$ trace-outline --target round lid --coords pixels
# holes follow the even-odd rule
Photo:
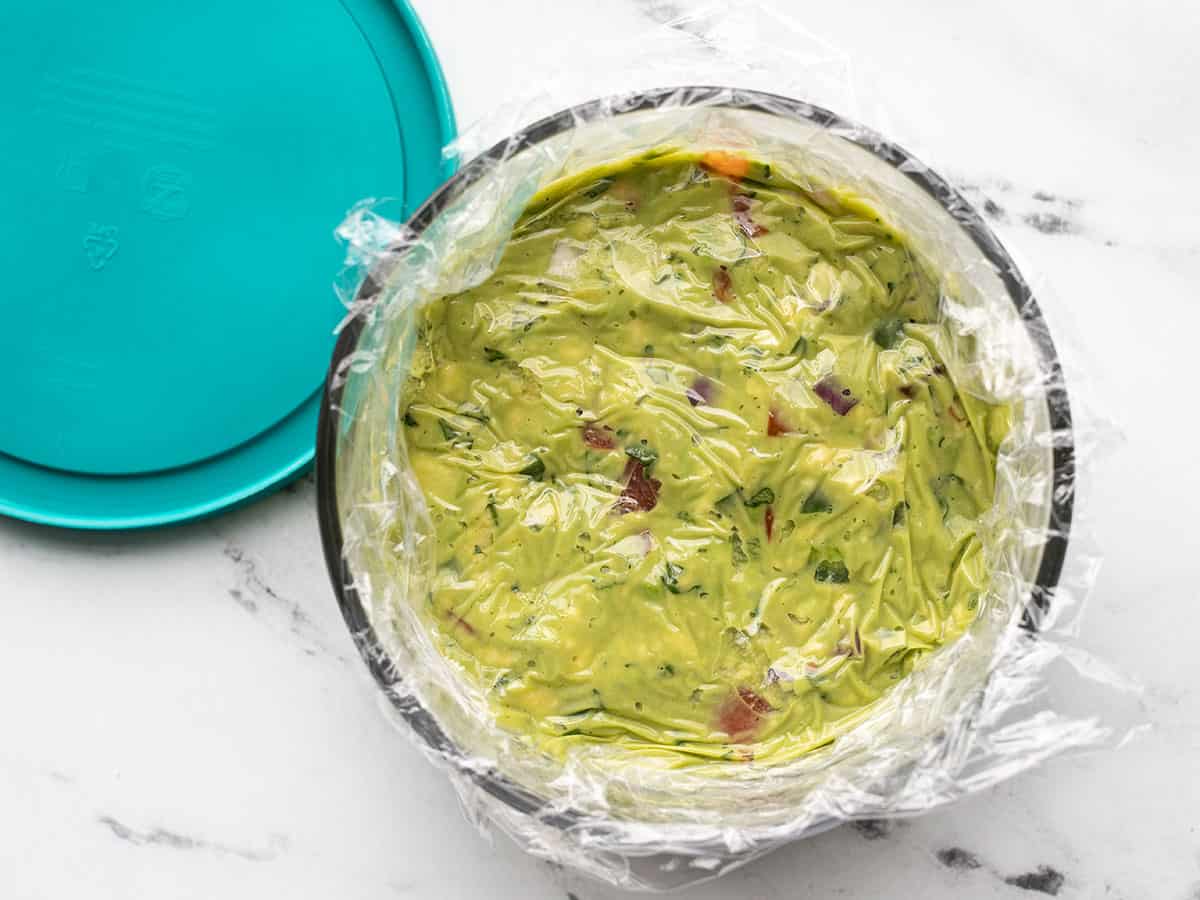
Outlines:
[[[342,309],[330,288],[341,256],[331,232],[348,208],[363,197],[398,197],[409,212],[446,176],[440,150],[454,129],[443,81],[414,15],[398,0],[317,0],[299,9],[292,0],[220,1],[184,5],[135,0],[89,5],[66,0],[14,6],[0,35],[0,70],[8,69],[0,95],[0,178],[6,199],[0,234],[6,281],[0,291],[0,368],[10,403],[0,422],[0,511],[43,521],[97,527],[155,524],[213,511],[266,488],[302,468],[312,458],[316,398]]]

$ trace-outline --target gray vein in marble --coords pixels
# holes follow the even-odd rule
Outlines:
[[[1004,875],[986,863],[975,853],[958,846],[951,846],[936,851],[934,855],[941,865],[964,876],[979,869],[1003,881],[1006,885],[1026,891],[1056,896],[1065,884],[1066,876],[1056,868],[1045,864],[1039,865],[1035,870],[1014,875]]]
[[[1048,236],[1070,235],[1099,240],[1106,246],[1115,246],[1115,241],[1097,236],[1082,225],[1078,214],[1084,205],[1081,199],[1053,193],[1043,189],[1029,190],[1017,187],[1008,179],[956,177],[952,179],[957,188],[980,208],[985,218],[1001,224],[1018,223]],[[998,195],[1004,199],[1002,203],[991,195]]]
[[[957,846],[951,846],[936,851],[934,855],[941,865],[960,874],[967,874],[977,870],[982,870],[1012,887],[1027,891],[1057,896],[1067,877],[1053,866],[1042,864],[1032,871],[1006,876],[986,864],[973,852]],[[863,819],[851,823],[855,831],[865,840],[876,841],[888,838],[897,827],[903,824],[901,820],[889,819]]]
[[[1072,221],[1058,214],[1050,212],[1037,212],[1024,215],[1022,221],[1036,230],[1044,234],[1067,234],[1076,232],[1078,228]]]
[[[235,563],[240,572],[244,587],[230,589],[229,593],[241,605],[249,611],[258,612],[258,598],[265,598],[286,610],[289,615],[293,632],[312,625],[311,620],[299,605],[282,597],[259,575],[256,562],[247,556],[243,550],[235,545],[229,544],[224,549],[224,555]]]
[[[1080,200],[1069,198],[1061,198],[1054,194],[1041,190],[1037,190],[1031,195],[1034,200],[1045,203],[1061,203],[1070,208],[1074,208],[1082,205]]]
[[[242,548],[232,543],[227,543],[223,551],[224,555],[235,564],[239,577],[238,584],[228,590],[229,596],[240,606],[252,615],[258,615],[265,607],[282,614],[291,633],[307,642],[307,646],[299,648],[307,655],[312,656],[322,653],[346,663],[345,657],[332,651],[325,643],[319,627],[296,601],[282,595],[266,582],[260,573],[258,565]]]
[[[99,816],[97,821],[108,828],[117,839],[138,847],[162,848],[183,851],[197,850],[235,857],[254,862],[263,862],[275,859],[287,848],[287,840],[281,835],[273,835],[267,850],[247,849],[205,840],[160,827],[139,831],[111,816]]]
[[[995,219],[1002,222],[1007,220],[1007,214],[1006,210],[989,197],[984,197],[982,202],[983,212],[989,218]]]
[[[1006,884],[1029,891],[1042,893],[1052,896],[1057,896],[1065,881],[1065,876],[1057,870],[1049,866],[1042,865],[1038,867],[1036,871],[1008,877],[1004,879]]]
[[[960,847],[949,847],[937,851],[935,855],[940,863],[947,868],[963,871],[981,868],[982,864],[975,854]]]
[[[683,9],[676,3],[669,0],[635,0],[634,4],[641,13],[659,24],[666,25],[678,20],[683,14]]]
[[[897,826],[897,821],[886,819],[861,819],[853,822],[852,826],[857,833],[866,840],[877,840],[887,837]]]

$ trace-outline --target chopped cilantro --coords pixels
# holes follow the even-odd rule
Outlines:
[[[904,321],[898,318],[881,320],[875,326],[873,332],[873,339],[878,346],[884,349],[890,349],[894,347],[903,333]]]
[[[847,583],[849,579],[848,569],[842,561],[821,560],[816,567],[813,578],[818,582],[825,583],[836,583],[840,584]]]
[[[734,564],[738,566],[745,564],[748,560],[743,541],[737,528],[736,527],[731,530],[731,538],[732,556]]]
[[[657,461],[658,457],[657,451],[647,445],[643,443],[632,444],[625,449],[626,454],[633,459],[641,463],[644,467],[648,469]]]
[[[517,472],[517,474],[527,476],[536,481],[542,481],[544,477],[546,469],[544,462],[540,457],[533,455],[533,461]]]
[[[490,417],[479,405],[468,403],[463,403],[458,409],[458,414],[475,420],[485,424],[490,421]]]
[[[593,199],[602,195],[610,188],[613,182],[614,178],[601,178],[587,188],[583,190],[583,196],[589,199]]]
[[[773,491],[770,487],[762,487],[749,498],[744,501],[745,506],[753,508],[774,503],[775,499],[775,495]]]
[[[684,592],[679,588],[678,578],[684,571],[682,566],[666,561],[665,571],[661,578],[664,585],[670,593],[679,594]]]
[[[714,506],[719,515],[731,515],[735,507],[735,503],[739,492],[735,491],[717,500]]]
[[[445,439],[453,445],[461,445],[468,448],[472,447],[473,443],[473,436],[469,433],[460,431],[452,426],[444,419],[439,419],[439,425]]]
[[[832,503],[818,490],[814,490],[805,500],[802,505],[801,510],[802,514],[827,513],[832,511]]]

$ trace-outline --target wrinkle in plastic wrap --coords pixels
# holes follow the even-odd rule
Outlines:
[[[831,97],[857,110],[841,58],[796,29],[753,12],[703,14],[600,59],[595,71],[620,72],[620,89],[651,89],[579,105],[518,132],[531,110],[614,84],[582,66],[569,88],[506,109],[468,135],[456,150],[470,155],[489,132],[516,134],[477,156],[406,227],[382,217],[369,202],[353,211],[340,230],[350,249],[342,287],[357,344],[337,369],[335,480],[352,629],[407,731],[452,780],[474,822],[505,831],[530,852],[626,888],[663,889],[710,878],[773,848],[851,819],[916,814],[993,785],[1063,751],[1116,744],[1126,732],[1094,711],[1066,712],[1050,683],[1060,669],[1100,694],[1096,707],[1122,682],[1075,646],[1077,617],[1098,569],[1073,510],[1077,485],[1107,431],[1067,401],[1071,384],[1025,280],[976,213],[933,172],[871,131],[820,108],[778,95]],[[1012,429],[999,450],[995,495],[981,532],[992,578],[978,615],[959,639],[936,650],[830,745],[774,764],[716,762],[683,768],[612,757],[604,747],[574,747],[563,761],[536,751],[495,725],[488,699],[435,647],[420,602],[430,592],[435,547],[429,512],[409,463],[402,417],[419,311],[428,301],[479,285],[496,269],[516,219],[536,192],[564,176],[667,146],[687,151],[726,150],[771,163],[801,182],[850,192],[866,200],[903,234],[938,277],[941,316],[956,339],[938,348],[960,391],[1013,408]],[[678,80],[768,85],[777,93],[700,87],[657,89]],[[634,70],[614,58],[658,60]],[[1068,687],[1067,697],[1091,695]]]

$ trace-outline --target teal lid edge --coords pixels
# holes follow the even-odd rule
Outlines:
[[[457,123],[446,78],[436,52],[423,25],[407,0],[392,0],[409,29],[431,84],[435,92],[443,148],[457,137]],[[442,180],[448,179],[456,171],[457,163],[454,158],[443,158],[441,169]]]
[[[38,526],[81,531],[104,532],[138,531],[184,525],[235,510],[280,490],[310,470],[315,456],[315,449],[303,454],[278,471],[246,486],[234,494],[221,496],[208,503],[190,506],[171,513],[152,513],[142,516],[115,517],[110,519],[91,517],[75,517],[54,513],[46,514],[21,506],[16,506],[0,501],[0,516]]]

